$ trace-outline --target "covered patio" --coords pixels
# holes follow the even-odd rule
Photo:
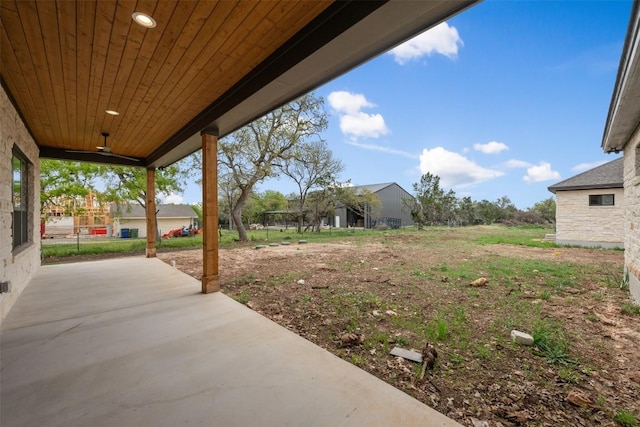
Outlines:
[[[155,258],[132,257],[128,258],[41,267],[2,325],[1,391],[0,426],[139,426],[212,425],[229,426],[363,426],[386,425],[454,426],[458,424],[409,396],[220,293],[203,298],[200,292],[200,282]]]
[[[218,139],[475,4],[479,0],[395,1],[159,1],[104,0],[99,2],[8,0],[0,3],[2,23],[0,59],[0,236],[1,426],[146,425],[454,425],[451,421],[413,399],[242,306],[219,293],[217,165]],[[40,267],[40,158],[105,163],[145,169],[146,257]],[[155,259],[156,171],[202,149],[203,277],[198,282]]]

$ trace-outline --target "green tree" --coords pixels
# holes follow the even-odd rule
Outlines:
[[[477,216],[478,222],[488,225],[497,222],[501,215],[500,209],[493,203],[485,199],[479,202],[475,202],[475,209]]]
[[[240,241],[248,241],[246,230],[242,222],[242,211],[255,185],[268,178],[278,176],[279,171],[276,166],[293,155],[293,148],[312,139],[320,139],[319,134],[327,128],[327,117],[322,98],[310,93],[267,114],[235,132],[228,137],[221,139],[219,145],[219,164],[223,174],[229,173],[239,194],[232,204],[231,215],[237,227]]]
[[[471,198],[467,196],[463,198],[458,201],[458,208],[456,213],[461,225],[470,225],[475,224],[476,220],[475,205]]]
[[[76,204],[64,204],[64,200],[74,199],[80,197],[84,198],[92,191],[96,192],[95,187],[100,170],[98,165],[90,163],[66,161],[50,159],[42,159],[40,166],[40,193],[41,214],[48,208],[55,205],[59,206],[62,204],[68,209],[73,209]],[[70,215],[80,213],[76,211],[65,212]]]
[[[551,223],[555,222],[556,214],[556,203],[553,197],[548,198],[534,204],[531,210],[533,211],[543,219]]]
[[[336,181],[338,176],[344,168],[343,164],[340,160],[333,157],[333,153],[328,147],[325,141],[319,140],[307,143],[303,143],[294,148],[291,156],[283,161],[280,166],[282,173],[292,179],[295,183],[297,187],[297,193],[296,195],[298,206],[305,206],[307,196],[311,190],[327,187]],[[302,208],[300,209],[298,215],[298,232],[302,232],[303,214]]]
[[[414,197],[404,201],[405,205],[408,209],[413,219],[417,224],[419,228],[427,224],[434,224],[446,222],[453,219],[457,204],[457,199],[452,189],[447,192],[440,186],[440,177],[428,172],[422,176],[420,182],[413,184]]]
[[[519,211],[515,205],[511,201],[509,197],[505,195],[498,199],[493,203],[496,207],[498,214],[498,220],[503,221],[507,220],[512,219],[517,215]]]

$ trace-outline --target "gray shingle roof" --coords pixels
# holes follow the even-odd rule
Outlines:
[[[190,205],[179,205],[167,204],[165,205],[157,205],[158,214],[157,215],[158,218],[195,218],[198,216]],[[120,205],[119,210],[122,218],[145,218],[146,216],[145,210],[139,205]],[[109,211],[113,214],[118,213],[118,206],[112,205]]]
[[[575,176],[548,187],[548,190],[555,194],[558,191],[585,189],[623,188],[623,159],[622,157],[594,168]]]

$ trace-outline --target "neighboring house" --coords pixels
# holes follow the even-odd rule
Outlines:
[[[43,209],[42,214],[46,221],[44,232],[44,238],[62,237],[79,234],[92,235],[112,235],[112,221],[110,217],[109,204],[104,204],[100,202],[97,196],[94,192],[89,192],[85,197],[59,198],[49,201]]]
[[[114,223],[114,237],[136,237],[131,235],[130,230],[138,230],[136,234],[141,238],[146,237],[146,215],[145,210],[139,205],[117,206],[112,204],[111,209],[111,213]],[[172,230],[197,224],[198,216],[190,205],[178,205],[168,204],[166,205],[157,205],[157,224],[160,235],[164,234]],[[123,229],[128,230],[123,234]]]
[[[548,187],[549,191],[556,195],[556,243],[561,244],[604,247],[608,248],[617,247],[624,247],[624,232],[623,221],[624,217],[623,158],[619,158]]]
[[[367,190],[378,196],[381,202],[381,206],[377,215],[361,215],[348,207],[343,206],[335,208],[335,218],[329,223],[336,227],[357,227],[372,228],[384,224],[392,228],[413,225],[414,221],[411,217],[409,210],[405,207],[404,200],[413,196],[396,183],[384,183],[380,184],[366,185],[353,187],[356,193]]]
[[[631,293],[636,302],[640,303],[640,2],[636,1],[632,5],[631,18],[629,24],[603,136],[602,147],[605,152],[623,152],[623,177],[625,213],[622,223],[625,235],[625,272],[628,276]]]

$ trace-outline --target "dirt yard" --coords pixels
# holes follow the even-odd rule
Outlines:
[[[640,414],[640,314],[628,301],[628,291],[621,290],[623,251],[568,248],[542,248],[500,244],[472,244],[463,231],[435,233],[425,232],[382,234],[379,238],[345,239],[339,243],[313,243],[270,246],[260,249],[245,245],[220,251],[220,274],[223,292],[254,310],[468,426],[581,426],[634,425]],[[202,273],[201,250],[159,253],[160,259],[199,279]],[[388,354],[395,346],[420,352],[428,342],[437,350],[437,363],[420,378],[422,365]],[[548,339],[544,348],[512,344],[510,333],[514,329]],[[475,287],[469,284],[481,277],[488,279],[487,285]]]

